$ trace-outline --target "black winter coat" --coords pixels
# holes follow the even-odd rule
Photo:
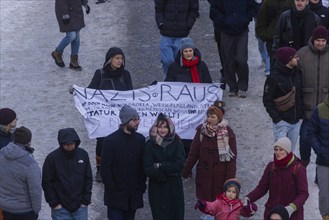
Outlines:
[[[131,211],[143,207],[143,194],[146,189],[146,179],[143,166],[143,159],[145,140],[144,136],[136,132],[129,134],[125,133],[121,127],[119,129],[106,137],[103,142],[103,146],[101,166],[101,173],[103,182],[105,186],[104,197],[104,204],[109,207],[120,210],[127,211]]]
[[[303,108],[302,99],[302,95],[300,75],[296,68],[291,69],[280,63],[276,62],[272,72],[267,78],[265,82],[263,97],[263,103],[266,109],[275,124],[281,120],[283,120],[289,123],[297,123],[302,117]],[[295,102],[295,106],[288,110],[284,112],[279,112],[275,106],[273,99],[286,95],[287,93],[291,91],[293,86],[297,87],[296,88]]]
[[[192,82],[191,72],[190,71],[189,67],[183,66],[180,65],[181,59],[181,53],[177,53],[179,54],[176,57],[175,62],[170,65],[168,69],[168,72],[164,81],[177,82]],[[201,59],[201,53],[196,49],[195,48],[195,53],[199,58],[199,62],[197,65],[198,74],[200,79],[201,84],[202,83],[212,83],[212,79],[207,66]]]
[[[6,146],[6,144],[7,146],[9,142],[13,141],[13,134],[9,132],[10,133],[6,133],[2,130],[0,130],[0,149]]]
[[[212,2],[210,9],[210,18],[214,24],[214,28],[223,32],[227,34],[240,34],[246,31],[248,28],[249,23],[256,14],[257,12],[257,6],[255,0],[217,0]]]
[[[199,6],[198,0],[154,0],[155,4],[155,17],[156,23],[160,31],[160,34],[165,36],[172,37],[186,37],[189,33],[193,26],[196,20],[198,14]]]
[[[78,210],[82,204],[87,206],[91,203],[92,177],[92,173],[88,153],[83,149],[77,147],[80,143],[80,139],[73,128],[59,130],[58,140],[60,147],[49,154],[46,158],[43,166],[42,177],[42,185],[44,192],[46,201],[50,204],[48,205],[53,208],[60,204],[67,210],[72,213]],[[62,145],[71,142],[76,142],[76,149],[71,153],[66,152],[62,146]]]
[[[108,73],[104,73],[103,69],[100,69],[96,70],[91,82],[90,83],[88,87],[88,88],[104,90],[115,90],[124,91],[131,90],[133,89],[132,82],[130,74],[127,70],[122,70],[118,75],[112,76]]]
[[[329,28],[329,8],[326,7],[322,5],[322,0],[321,0],[316,4],[315,4],[310,1],[309,2],[310,8],[314,13],[318,15],[321,20],[321,24],[327,28]]]
[[[60,30],[60,32],[65,32],[78,31],[84,27],[85,27],[84,16],[82,5],[86,5],[88,2],[88,0],[55,0],[55,11]],[[63,21],[62,16],[67,14],[70,16],[70,20],[68,24],[64,24]]]

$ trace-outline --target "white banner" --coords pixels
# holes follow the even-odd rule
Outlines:
[[[181,138],[186,139],[193,139],[195,132],[195,128],[205,120],[207,108],[217,100],[222,100],[222,91],[219,83],[194,83],[172,82],[159,82],[155,85],[127,91],[107,90],[98,90],[79,87],[74,85],[74,94],[75,105],[84,118],[84,122],[87,130],[89,138],[104,137],[118,129],[120,124],[119,111],[124,104],[128,104],[138,112],[141,119],[138,132],[143,134],[144,136],[148,136],[150,127],[152,126],[158,114],[161,112],[170,117],[174,122],[176,131]]]

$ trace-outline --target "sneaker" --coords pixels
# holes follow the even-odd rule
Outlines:
[[[51,55],[55,62],[57,66],[61,67],[61,68],[65,67],[65,64],[62,58],[62,53],[56,52],[58,51],[53,51],[51,54]]]
[[[229,93],[229,97],[236,97],[237,96],[237,92],[233,91],[230,91]]]
[[[246,91],[239,90],[238,93],[238,97],[241,98],[246,98]]]
[[[95,181],[98,182],[102,182],[101,172],[99,171],[96,172]]]

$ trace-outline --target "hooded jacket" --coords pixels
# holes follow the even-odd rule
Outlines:
[[[317,155],[316,162],[316,164],[323,166],[328,166],[329,168],[329,95],[327,95],[323,103],[319,104],[313,113],[311,118],[310,121],[310,125],[308,131],[308,136],[311,141],[311,145],[314,151]]]
[[[79,209],[81,205],[88,205],[91,203],[92,173],[88,153],[84,150],[78,147],[80,143],[80,139],[74,128],[59,129],[58,136],[58,140],[60,147],[49,154],[46,158],[43,166],[42,185],[44,192],[46,201],[48,202],[51,208],[53,208],[60,204],[71,213]],[[76,143],[76,148],[72,151],[68,152],[63,148],[63,144],[72,143],[72,142]]]
[[[13,213],[21,213],[33,211],[37,215],[41,209],[42,188],[41,187],[41,172],[38,164],[28,151],[24,150],[23,147],[11,142],[0,150],[0,160],[1,164],[0,173],[0,207],[5,211]]]
[[[123,51],[119,48],[115,47],[111,47],[108,51],[106,55],[105,60],[103,67],[103,68],[96,70],[92,79],[92,80],[89,85],[88,88],[104,90],[115,90],[124,91],[131,90],[133,89],[131,77],[130,72],[124,69],[125,63],[125,57]],[[110,63],[108,63],[114,56],[120,54],[123,56],[123,62],[120,68],[116,70],[110,68]]]

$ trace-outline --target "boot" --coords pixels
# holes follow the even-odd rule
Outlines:
[[[70,66],[70,68],[75,70],[80,71],[82,70],[82,68],[79,64],[78,61],[78,55],[71,55]]]
[[[95,181],[98,182],[102,182],[102,180],[100,166],[96,166],[97,170],[96,169]]]
[[[65,67],[65,63],[63,61],[62,57],[62,53],[58,52],[56,50],[51,53],[52,57],[54,60],[57,66],[61,67],[61,68]]]
[[[326,215],[322,217],[322,220],[329,220],[329,215]]]

